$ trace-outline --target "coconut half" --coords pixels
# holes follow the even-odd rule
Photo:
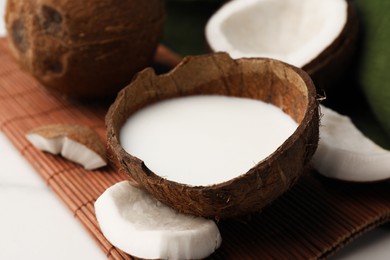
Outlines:
[[[386,150],[375,143],[361,132],[354,124],[348,116],[342,115],[331,109],[321,105],[321,111],[323,115],[320,128],[320,141],[316,152],[313,157],[312,162],[315,169],[321,174],[327,177],[346,181],[361,182],[370,182],[384,180],[390,178],[390,151]]]
[[[89,128],[79,125],[52,124],[39,127],[32,130],[26,134],[26,138],[38,149],[54,154],[60,154],[67,159],[80,164],[86,169],[91,170],[99,168],[107,165],[106,158],[106,150],[104,144],[96,132]]]
[[[306,70],[313,79],[316,85],[324,86],[325,82],[335,78],[339,76],[349,61],[354,50],[358,31],[358,22],[355,8],[352,2],[348,0],[331,0],[327,1],[315,0],[237,0],[228,2],[213,14],[206,25],[205,32],[207,42],[211,50],[215,52],[220,51],[228,52],[233,58],[250,57],[268,57],[283,61]]]
[[[221,236],[218,228],[214,221],[197,216],[181,214],[158,201],[145,190],[131,185],[128,181],[122,181],[108,188],[95,202],[95,210],[97,219],[100,227],[104,235],[112,244],[130,255],[137,257],[151,259],[202,259],[213,253],[221,244]]]
[[[120,92],[106,115],[108,154],[109,158],[118,169],[147,190],[161,202],[182,212],[205,217],[222,218],[237,216],[259,211],[268,205],[294,185],[303,173],[315,150],[318,142],[318,130],[319,118],[315,87],[307,73],[300,69],[277,60],[258,58],[233,60],[227,53],[213,53],[213,54],[185,57],[181,63],[167,74],[156,75],[150,68],[138,73],[131,83]],[[235,177],[223,182],[207,185],[191,185],[169,180],[158,172],[154,172],[146,166],[142,159],[126,152],[120,141],[120,132],[127,119],[137,111],[153,103],[171,98],[190,95],[221,95],[254,99],[274,105],[290,116],[298,125],[296,129],[277,149],[264,159],[253,163],[253,167],[237,173]]]

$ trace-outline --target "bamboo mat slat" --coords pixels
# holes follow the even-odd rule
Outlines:
[[[332,181],[324,178],[311,171],[288,192],[260,213],[244,217],[226,220],[222,220],[218,223],[223,240],[222,245],[209,259],[319,259],[326,258],[360,235],[388,221],[390,217],[390,182],[366,184],[355,184]],[[60,157],[36,150],[25,138],[25,134],[34,127],[51,123],[69,123],[85,125],[95,130],[105,141],[105,131],[104,118],[108,104],[84,104],[49,92],[29,75],[21,70],[9,52],[5,38],[0,40],[0,128],[58,197],[73,213],[109,259],[132,259],[132,257],[111,245],[100,231],[94,212],[94,202],[106,188],[125,178],[110,167],[95,171],[88,171],[79,166]]]

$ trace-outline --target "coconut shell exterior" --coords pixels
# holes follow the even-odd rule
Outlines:
[[[310,62],[302,67],[311,77],[319,91],[324,90],[329,90],[337,86],[338,80],[342,78],[344,72],[345,74],[355,55],[358,45],[360,23],[355,3],[351,0],[345,0],[347,3],[347,21],[339,36],[318,56]]]
[[[165,15],[165,0],[130,0],[126,1],[114,0],[99,1],[95,0],[74,1],[68,0],[7,0],[5,22],[11,51],[23,69],[29,72],[47,88],[72,96],[84,98],[105,98],[109,95],[114,97],[118,91],[130,82],[135,73],[150,65],[162,32]]]
[[[259,211],[272,202],[293,186],[303,173],[318,145],[319,119],[318,102],[316,98],[316,90],[309,76],[302,70],[276,60],[257,58],[233,60],[225,53],[215,53],[206,55],[185,57],[181,63],[169,73],[157,76],[152,69],[146,69],[139,73],[130,84],[121,91],[107,113],[106,117],[108,148],[108,157],[117,167],[121,171],[138,184],[146,189],[159,200],[181,212],[217,219],[237,216]],[[294,133],[271,155],[246,172],[237,173],[238,177],[225,182],[209,186],[191,186],[167,180],[148,169],[141,159],[127,153],[122,147],[119,140],[121,127],[132,114],[143,107],[161,100],[182,96],[204,94],[220,95],[251,98],[274,104],[292,117],[299,125]]]

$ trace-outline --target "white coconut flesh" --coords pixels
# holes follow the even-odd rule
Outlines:
[[[318,56],[322,52],[339,36],[347,21],[347,1],[342,0],[237,0],[225,4],[209,19],[205,31],[208,43],[213,51],[223,51],[229,53],[233,58],[252,57],[267,57],[281,60],[301,68]]]
[[[315,169],[321,174],[328,177],[347,181],[362,182],[368,182],[388,179],[390,176],[390,151],[382,148],[367,137],[356,127],[348,116],[342,115],[331,109],[321,105],[321,109],[323,116],[321,120],[319,145],[312,159],[312,163]]]
[[[27,133],[26,137],[36,148],[53,154],[60,154],[65,158],[74,162],[82,165],[86,169],[91,170],[99,168],[107,165],[106,161],[97,153],[90,149],[86,146],[65,136],[64,137],[48,138],[36,133]]]
[[[199,259],[207,257],[215,251],[220,245],[222,241],[219,230],[214,221],[200,217],[182,214],[167,206],[161,203],[144,190],[131,185],[128,181],[123,181],[115,184],[107,189],[95,202],[95,210],[97,219],[100,227],[104,235],[112,244],[130,255],[137,257],[151,259]]]

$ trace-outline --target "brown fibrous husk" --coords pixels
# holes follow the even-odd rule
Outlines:
[[[121,1],[109,0],[105,1],[91,0],[78,1],[64,0],[60,1],[52,0],[8,0],[6,8],[5,19],[8,38],[11,51],[23,69],[31,74],[47,88],[56,92],[70,96],[90,99],[114,97],[120,89],[127,85],[131,80],[133,75],[151,64],[157,46],[161,36],[165,17],[165,0],[137,0]]]
[[[259,211],[268,205],[292,187],[302,175],[318,145],[319,119],[318,104],[315,87],[307,73],[300,69],[276,60],[264,58],[252,58],[233,60],[227,53],[214,53],[205,55],[185,57],[181,63],[169,73],[156,76],[155,72],[149,68],[137,74],[131,83],[121,91],[107,113],[106,118],[108,149],[109,158],[128,178],[146,189],[159,200],[181,212],[218,219],[237,216]],[[208,186],[192,186],[167,180],[147,168],[142,159],[127,153],[120,144],[120,131],[122,126],[134,112],[152,103],[171,98],[192,95],[204,95],[202,94],[242,97],[260,100],[275,105],[291,116],[299,125],[294,133],[273,153],[267,158],[259,162],[245,173],[238,173],[237,177],[228,181]]]

